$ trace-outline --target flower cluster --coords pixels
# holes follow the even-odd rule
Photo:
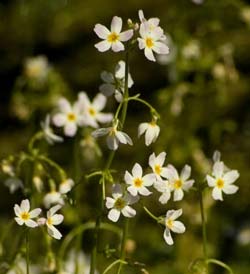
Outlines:
[[[159,26],[160,18],[155,18],[145,19],[142,9],[139,12],[139,17],[140,23],[132,24],[130,25],[135,26],[134,29],[131,29],[121,32],[122,28],[122,18],[115,16],[113,17],[110,30],[104,26],[100,24],[95,25],[94,31],[97,35],[102,41],[94,45],[100,52],[104,52],[111,49],[115,52],[121,51],[125,50],[125,45],[121,42],[127,42],[133,38],[133,39],[138,41],[138,45],[140,50],[144,50],[144,53],[147,59],[151,61],[156,61],[154,54],[154,52],[158,54],[169,54],[169,49],[165,42],[166,38],[163,29]]]

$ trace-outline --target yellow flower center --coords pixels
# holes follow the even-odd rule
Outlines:
[[[154,46],[154,42],[153,42],[152,38],[148,37],[147,39],[146,37],[146,45],[148,48],[152,48]]]
[[[21,214],[21,219],[25,221],[29,220],[30,216],[28,212],[24,212],[22,213]]]
[[[95,116],[96,114],[96,112],[94,108],[90,107],[88,111],[90,112],[88,113],[92,116]]]
[[[113,43],[119,41],[119,35],[114,32],[113,32],[109,34],[107,38],[108,42]]]
[[[174,186],[175,189],[180,189],[181,188],[183,184],[182,180],[178,179],[176,181],[175,179]]]
[[[155,165],[155,173],[158,175],[160,175],[162,170],[161,166],[159,165]]]
[[[222,188],[224,187],[224,180],[220,178],[218,180],[217,178],[216,185],[217,187],[221,189]]]
[[[49,225],[53,225],[53,222],[51,217],[50,216],[47,220],[47,224]]]
[[[138,178],[134,179],[134,185],[137,187],[141,187],[143,183],[142,179],[141,178]]]
[[[115,201],[114,207],[115,205],[115,208],[119,209],[123,209],[125,206],[125,201],[123,199],[119,198]]]
[[[169,219],[167,219],[166,221],[166,225],[170,230],[173,226],[173,220]]]
[[[73,113],[68,113],[67,118],[69,121],[75,121],[76,119],[76,115]]]

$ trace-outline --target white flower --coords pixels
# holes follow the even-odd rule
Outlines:
[[[41,81],[45,80],[45,79],[47,76],[50,69],[47,58],[46,56],[41,55],[36,57],[27,58],[25,62],[25,73],[27,76],[27,77]]]
[[[144,196],[147,196],[151,194],[151,192],[146,188],[150,186],[155,182],[155,178],[154,174],[148,174],[144,176],[143,175],[142,167],[137,163],[136,163],[133,168],[132,171],[132,176],[127,170],[125,173],[124,179],[127,184],[130,185],[127,189],[130,194],[134,196],[140,194]]]
[[[123,98],[124,89],[125,81],[125,62],[121,60],[122,61],[119,61],[115,68],[115,72],[113,76],[113,74],[106,71],[101,72],[101,77],[102,79],[105,83],[100,86],[99,89],[105,96],[110,96],[115,93],[115,97],[118,102],[121,102]],[[134,83],[132,78],[130,74],[128,74],[128,88],[132,87]]]
[[[50,126],[50,115],[47,115],[44,122],[42,120],[41,125],[44,135],[44,137],[48,143],[52,145],[55,142],[63,142],[63,138],[62,137],[55,134],[54,134],[53,130]]]
[[[129,40],[133,35],[133,30],[129,30],[122,32],[121,33],[122,25],[122,20],[120,17],[114,16],[111,23],[111,31],[109,30],[104,26],[100,24],[96,24],[94,30],[98,37],[104,40],[94,45],[101,52],[107,51],[111,48],[114,52],[116,52],[124,50],[124,45],[120,42],[124,42]]]
[[[64,205],[64,201],[62,197],[61,193],[58,192],[54,190],[48,193],[44,196],[43,202],[46,208],[48,208],[53,204],[55,204]]]
[[[167,169],[167,178],[173,189],[174,193],[174,201],[179,201],[183,199],[184,195],[184,191],[188,191],[193,185],[194,184],[194,180],[188,180],[191,174],[191,167],[187,165],[185,165],[181,172],[180,177],[174,166],[170,165],[168,165]]]
[[[107,123],[110,122],[113,118],[113,114],[109,113],[103,113],[101,112],[104,108],[106,104],[107,100],[107,98],[102,94],[97,94],[93,100],[93,102],[91,103],[86,93],[84,92],[80,92],[78,96],[78,103],[84,115],[84,124],[91,127],[98,128],[99,126],[97,122],[103,123]]]
[[[106,135],[108,135],[107,140],[107,145],[109,149],[113,150],[117,150],[119,143],[133,145],[133,143],[130,137],[125,133],[117,130],[117,126],[113,126],[113,127],[106,128],[102,128],[98,129],[93,132],[92,131],[92,136],[95,138]]]
[[[106,199],[106,208],[111,209],[109,212],[108,217],[111,221],[116,222],[117,222],[119,218],[121,213],[126,217],[130,218],[135,216],[136,215],[136,211],[131,207],[129,205],[134,203],[138,201],[139,197],[134,197],[127,193],[125,194],[123,193],[121,185],[117,184],[113,186],[112,197],[114,198],[108,197]]]
[[[222,193],[223,192],[226,194],[233,194],[237,192],[239,187],[232,184],[238,179],[239,175],[238,171],[236,170],[231,170],[229,171],[225,170],[225,166],[223,162],[222,161],[218,161],[214,163],[213,168],[212,176],[208,175],[206,177],[209,187],[213,187],[212,196],[215,200],[223,200]]]
[[[184,233],[185,231],[185,227],[183,223],[179,221],[176,221],[176,219],[182,215],[182,209],[178,209],[180,210],[168,210],[166,214],[165,223],[166,228],[165,229],[164,234],[164,238],[167,244],[172,245],[173,245],[173,240],[170,231],[172,231],[175,233]]]
[[[161,152],[157,157],[155,154],[156,153],[152,153],[149,158],[149,166],[151,167],[156,178],[156,180],[161,181],[162,179],[162,177],[167,178],[167,168],[165,167],[163,167],[164,162],[166,157],[166,153],[165,152]]]
[[[167,54],[169,53],[169,49],[167,45],[162,42],[161,41],[164,34],[162,28],[158,27],[156,27],[152,29],[150,29],[150,25],[146,22],[140,25],[140,29],[139,31],[141,38],[137,38],[139,45],[139,49],[144,49],[144,53],[147,59],[151,61],[156,61],[155,57],[154,56],[153,51],[157,53],[158,54]]]
[[[84,117],[81,113],[81,110],[77,101],[72,107],[71,105],[65,98],[61,98],[58,103],[59,111],[59,112],[54,115],[52,119],[53,122],[55,126],[60,127],[64,127],[64,134],[67,136],[72,137],[76,135],[77,129],[78,126],[82,126]]]
[[[60,183],[59,190],[59,191],[61,194],[65,194],[69,192],[73,188],[74,184],[74,181],[71,179],[69,178]]]
[[[62,235],[56,227],[55,229],[55,226],[60,224],[63,222],[64,216],[60,214],[56,214],[56,213],[61,207],[60,205],[56,205],[49,209],[49,211],[47,211],[47,217],[46,222],[47,228],[49,235],[56,239],[60,240],[62,236]]]
[[[152,143],[156,141],[160,132],[160,127],[155,123],[157,122],[153,121],[149,123],[141,123],[138,128],[138,137],[145,133],[145,142],[146,146],[148,146]]]
[[[20,206],[16,204],[15,203],[14,210],[16,215],[15,219],[18,224],[21,225],[25,224],[26,226],[31,227],[33,228],[38,226],[37,222],[31,219],[38,217],[37,216],[41,213],[41,209],[40,208],[32,209],[34,210],[30,211],[30,204],[28,199],[25,199],[24,201],[23,199]]]
[[[15,177],[10,177],[12,178],[8,178],[4,183],[4,185],[8,187],[11,194],[13,194],[17,189],[22,188],[23,188],[23,184],[21,180],[20,179]]]

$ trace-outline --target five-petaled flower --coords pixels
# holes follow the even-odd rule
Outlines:
[[[167,178],[167,168],[165,167],[163,167],[164,162],[166,157],[166,153],[165,152],[161,152],[157,157],[155,154],[156,153],[152,153],[149,158],[149,165],[152,169],[157,181],[161,181],[163,176],[164,179],[165,178]]]
[[[54,206],[47,211],[47,218],[41,218],[37,221],[40,225],[44,225],[46,224],[49,235],[54,238],[60,240],[62,236],[62,235],[59,230],[55,227],[63,222],[64,216],[61,214],[56,214],[56,212],[62,207],[59,205],[55,205],[57,206]]]
[[[140,124],[138,128],[138,137],[145,133],[145,142],[146,146],[148,146],[154,142],[155,142],[158,137],[160,132],[160,127],[155,123],[157,122],[153,121],[149,123],[147,123],[145,122]]]
[[[138,39],[139,47],[140,49],[144,49],[144,53],[147,59],[151,61],[156,61],[153,52],[155,52],[158,54],[167,54],[169,53],[169,49],[167,45],[162,42],[162,41],[164,34],[163,29],[157,26],[152,29],[152,28],[148,22],[145,22],[140,25],[140,29],[139,32],[141,37],[137,38]]]
[[[165,223],[166,228],[165,229],[164,234],[164,238],[167,244],[172,245],[174,244],[170,231],[172,231],[175,233],[184,233],[185,231],[185,227],[183,223],[179,221],[176,221],[176,219],[182,215],[182,209],[178,209],[180,210],[168,210],[166,214]]]
[[[142,167],[137,163],[133,166],[132,173],[131,175],[127,170],[125,173],[124,179],[127,184],[129,185],[127,189],[130,194],[134,196],[140,194],[144,196],[147,196],[151,194],[151,192],[146,188],[153,185],[155,181],[155,177],[154,174],[148,174],[144,176],[143,175]]]
[[[216,161],[213,166],[212,176],[208,175],[206,177],[209,187],[213,187],[212,196],[215,200],[223,200],[222,193],[223,192],[226,194],[233,194],[237,192],[239,187],[232,184],[238,179],[239,175],[239,174],[237,170],[229,170],[229,172],[222,161]]]
[[[102,123],[106,123],[110,122],[113,118],[113,114],[109,113],[103,113],[101,112],[104,108],[106,104],[107,100],[107,99],[103,94],[99,93],[97,94],[93,100],[93,102],[90,102],[89,98],[85,92],[80,92],[78,96],[78,103],[81,110],[84,115],[84,122],[83,120],[84,125],[90,126],[94,128],[98,128],[99,127],[98,122]]]
[[[94,45],[100,52],[104,52],[110,49],[110,48],[115,52],[121,51],[125,49],[123,43],[121,42],[125,42],[129,40],[130,40],[133,35],[133,30],[129,30],[122,32],[121,33],[122,27],[122,20],[120,17],[114,16],[111,23],[111,31],[109,30],[104,26],[100,24],[96,24],[94,30],[98,37],[104,40]]]
[[[109,149],[113,150],[117,150],[119,145],[119,143],[133,145],[133,143],[130,137],[125,133],[117,130],[117,126],[115,124],[113,127],[103,128],[98,129],[91,133],[94,138],[102,137],[100,136],[108,135],[107,140],[107,145]]]
[[[15,204],[14,209],[14,211],[17,217],[15,217],[16,222],[20,225],[22,225],[24,224],[29,227],[33,228],[38,226],[37,222],[31,219],[38,217],[38,216],[41,212],[41,209],[39,208],[34,209],[30,211],[30,203],[28,199],[25,199],[24,201],[23,199],[20,205]]]
[[[170,184],[173,189],[174,193],[174,201],[179,201],[183,199],[184,195],[184,191],[188,191],[193,185],[194,184],[194,180],[189,180],[191,173],[191,167],[187,165],[185,165],[181,172],[180,176],[174,166],[170,165],[168,165],[167,169],[167,180],[168,178]]]
[[[61,98],[58,103],[59,112],[55,114],[52,118],[52,120],[55,126],[60,127],[64,127],[64,134],[67,136],[72,137],[76,135],[77,129],[78,126],[82,126],[84,119],[84,118],[81,112],[78,102],[76,102],[72,107],[71,105],[65,98]]]
[[[116,222],[117,222],[119,218],[121,213],[126,217],[130,218],[135,216],[136,212],[133,208],[128,205],[130,205],[138,201],[139,197],[137,196],[133,196],[128,193],[124,193],[120,184],[117,184],[113,186],[112,197],[114,198],[108,197],[106,199],[106,208],[111,209],[109,212],[108,217],[111,221]]]

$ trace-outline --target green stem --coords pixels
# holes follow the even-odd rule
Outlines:
[[[119,259],[117,260],[112,263],[104,270],[102,274],[105,274],[109,272],[109,270],[111,270],[115,265],[119,263],[122,264],[127,264],[127,262]]]
[[[207,252],[207,239],[206,224],[205,215],[203,199],[203,195],[201,187],[199,187],[199,197],[200,209],[202,224],[202,228],[203,244],[203,251],[205,260],[207,261],[208,257]],[[207,268],[207,274],[208,272],[208,266]]]
[[[33,154],[34,145],[36,141],[37,141],[43,137],[43,133],[44,132],[40,131],[36,133],[31,139],[28,145],[28,149],[31,154]]]
[[[128,101],[137,101],[145,105],[150,109],[151,113],[157,117],[158,118],[160,118],[160,114],[156,111],[156,109],[152,107],[152,105],[146,101],[142,99],[137,97],[138,96],[134,96],[129,98],[128,97]]]
[[[158,222],[159,222],[159,218],[157,217],[144,206],[143,207],[143,208],[148,215],[153,219]]]
[[[208,259],[206,260],[207,264],[211,263],[209,264],[215,264],[220,266],[225,269],[231,274],[233,274],[233,272],[231,268],[229,266],[222,262],[218,260],[214,259]]]
[[[27,274],[31,273],[29,271],[29,231],[27,228],[25,237],[26,253],[26,274]]]
[[[96,223],[94,237],[94,246],[93,246],[91,259],[90,274],[94,274],[95,273],[97,257],[98,236],[101,223],[102,213],[103,215],[104,204],[105,184],[105,178],[106,177],[102,176],[101,181],[102,187],[101,185],[102,199],[101,197],[100,213],[96,220]],[[128,75],[129,71],[128,67],[129,57],[129,49],[126,50],[125,61],[125,77],[124,92],[124,96],[123,100],[119,105],[115,115],[115,119],[117,119],[119,115],[121,107],[122,107],[122,111],[120,121],[120,131],[123,128],[127,113],[128,101],[129,94],[128,87]],[[105,166],[105,170],[108,170],[111,166],[115,155],[115,151],[112,151],[109,156],[108,160]]]
[[[120,274],[124,263],[123,263],[125,259],[126,253],[125,246],[126,248],[126,241],[128,233],[128,229],[129,219],[127,218],[126,217],[124,221],[123,234],[121,246],[120,253],[120,262],[117,274]]]

